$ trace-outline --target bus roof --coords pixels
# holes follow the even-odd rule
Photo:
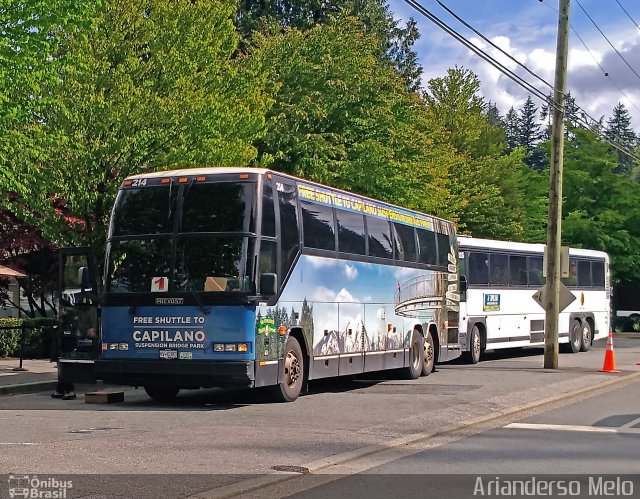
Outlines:
[[[545,244],[536,244],[497,240],[484,239],[465,236],[458,236],[458,242],[460,249],[469,248],[496,250],[500,250],[517,251],[544,254]],[[575,256],[598,258],[602,258],[608,261],[609,259],[607,253],[601,251],[576,248],[569,248],[569,254]]]
[[[274,170],[262,168],[250,167],[195,167],[193,168],[187,168],[146,173],[129,176],[125,180],[148,178],[158,178],[165,177],[184,176],[188,175],[195,176],[218,174],[222,175],[227,174],[238,174],[242,173],[263,175],[269,173],[279,175],[300,182],[324,188],[339,193],[360,198],[365,200],[414,213],[427,216],[455,227],[454,222],[430,214],[421,212],[358,194],[308,180]]]

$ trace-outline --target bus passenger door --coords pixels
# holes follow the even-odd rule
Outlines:
[[[58,313],[59,324],[56,333],[57,354],[61,375],[64,381],[90,383],[95,382],[94,362],[99,352],[99,342],[97,268],[92,250],[88,248],[63,248],[59,250]]]

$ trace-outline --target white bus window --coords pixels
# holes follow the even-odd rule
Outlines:
[[[591,269],[590,262],[585,260],[578,260],[578,274],[577,276],[578,286],[583,287],[591,287]]]
[[[604,262],[598,261],[600,262],[595,261],[591,262],[592,282],[593,287],[604,287],[605,285]]]
[[[490,285],[500,286],[504,286],[508,285],[508,256],[505,254],[490,254],[490,269],[489,280]]]
[[[526,286],[528,281],[527,278],[527,262],[525,256],[510,255],[510,286]]]
[[[577,262],[574,258],[570,258],[569,265],[569,276],[560,280],[567,286],[577,286]]]
[[[468,260],[468,278],[469,284],[483,284],[487,285],[489,281],[489,277],[488,254],[486,253],[470,252]]]
[[[529,286],[539,286],[544,284],[543,271],[543,260],[541,256],[539,257],[527,257],[528,263],[528,282]]]

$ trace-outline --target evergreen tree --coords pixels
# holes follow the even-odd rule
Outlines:
[[[519,147],[519,120],[517,112],[512,106],[507,113],[504,120],[504,129],[509,151],[512,151],[518,147]]]
[[[622,150],[634,151],[638,143],[636,135],[631,126],[631,117],[628,111],[622,103],[618,103],[613,110],[612,116],[607,120],[606,135],[608,139],[620,147],[620,149],[616,149],[616,153],[618,160],[618,165],[615,171],[616,172],[630,177],[635,165],[635,160],[629,155]]]
[[[543,159],[543,155],[541,158],[541,150],[537,148],[542,138],[541,126],[538,122],[538,110],[530,96],[528,96],[523,106],[520,110],[518,118],[518,129],[517,133],[518,139],[518,146],[523,147],[525,151],[525,162],[531,167],[538,170],[544,166]]]

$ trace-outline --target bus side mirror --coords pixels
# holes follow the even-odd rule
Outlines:
[[[80,283],[81,291],[93,290],[92,289],[90,275],[88,267],[80,267],[78,270],[78,282]]]
[[[272,296],[276,294],[278,285],[277,280],[277,274],[273,273],[263,273],[260,277],[260,295]]]
[[[467,291],[468,287],[466,276],[462,275],[460,277],[460,292],[464,292]]]

